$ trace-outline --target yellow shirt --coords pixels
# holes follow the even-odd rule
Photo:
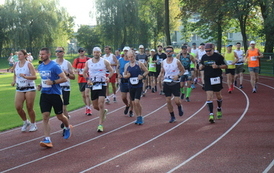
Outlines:
[[[235,58],[234,53],[233,51],[229,53],[227,52],[226,52],[224,57],[227,63],[228,67],[228,69],[235,69],[235,65],[233,65],[231,64],[235,62]]]

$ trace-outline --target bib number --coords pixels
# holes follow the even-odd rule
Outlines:
[[[145,63],[145,60],[143,59],[139,59],[139,62]]]
[[[150,63],[149,66],[150,68],[154,68],[155,67],[155,63]]]
[[[211,85],[214,85],[222,83],[221,82],[221,81],[220,77],[213,77],[215,78],[210,78]]]
[[[27,87],[28,85],[27,80],[21,77],[20,77],[17,84],[18,84],[18,87]]]
[[[251,59],[251,61],[256,61],[258,59],[254,56],[252,56]]]
[[[51,88],[53,86],[51,85],[47,85],[46,83],[47,79],[42,79],[42,88]]]
[[[82,75],[83,75],[84,69],[78,69],[79,74]]]
[[[232,65],[233,61],[227,61],[228,66],[229,65]]]
[[[189,71],[187,70],[185,70],[184,75],[188,75],[189,73]]]
[[[130,79],[130,83],[133,85],[137,85],[139,82],[138,77],[133,77],[131,78]]]
[[[102,88],[102,84],[100,83],[96,83],[98,84],[93,85],[92,90],[101,90]]]
[[[173,80],[171,79],[164,79],[163,82],[171,83]]]

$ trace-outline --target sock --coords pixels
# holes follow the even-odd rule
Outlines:
[[[91,109],[90,106],[86,105],[86,109]]]
[[[180,92],[184,94],[184,87],[182,88],[180,88]]]
[[[115,93],[113,97],[117,98],[116,97],[116,95]]]
[[[51,141],[50,137],[45,137],[45,140],[47,140]]]
[[[187,88],[187,92],[186,97],[190,97],[190,96],[192,89],[193,88]]]
[[[179,116],[182,116],[183,114],[182,106],[181,105],[179,106],[178,107]]]
[[[210,113],[213,113],[213,102],[211,101],[207,101],[207,105]]]
[[[218,108],[220,108],[221,110],[222,104],[222,98],[221,100],[217,100],[217,104]]]
[[[174,112],[170,112],[171,117],[175,117]]]

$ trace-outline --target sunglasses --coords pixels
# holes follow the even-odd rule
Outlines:
[[[77,51],[80,53],[80,52],[84,52],[82,49],[81,51]]]
[[[171,50],[167,50],[164,52],[169,53],[174,52]]]
[[[205,50],[205,52],[211,52],[213,50]]]
[[[54,52],[58,53],[65,52],[61,50],[57,50]]]

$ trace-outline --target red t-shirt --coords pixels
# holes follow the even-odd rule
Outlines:
[[[83,76],[83,72],[85,65],[86,61],[88,61],[89,57],[85,56],[84,58],[79,57],[75,59],[74,59],[72,67],[73,66],[76,70],[77,68],[78,74],[78,83],[85,83],[87,82],[85,78]]]

